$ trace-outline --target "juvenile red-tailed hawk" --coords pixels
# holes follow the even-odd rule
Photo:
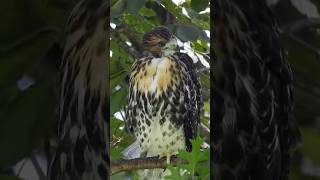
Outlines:
[[[171,33],[166,27],[156,27],[144,35],[143,40],[143,44],[146,52],[145,56],[135,61],[132,66],[129,84],[129,98],[127,114],[127,127],[135,136],[141,150],[140,157],[147,157],[157,156],[162,157],[167,157],[169,162],[170,156],[182,149],[192,150],[190,140],[196,137],[199,122],[201,103],[201,89],[199,81],[196,74],[196,69],[191,58],[186,54],[180,53],[176,38]]]

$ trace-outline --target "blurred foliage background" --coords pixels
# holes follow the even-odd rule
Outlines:
[[[56,96],[59,83],[57,79],[63,44],[63,34],[65,24],[70,11],[78,0],[11,0],[1,2],[0,9],[0,149],[0,179],[18,179],[11,175],[20,173],[19,177],[28,179],[28,175],[22,175],[24,162],[29,159],[37,177],[32,179],[40,179],[46,171],[44,166],[42,170],[37,165],[47,166],[41,162],[50,156],[54,142],[56,115]],[[199,59],[197,66],[204,89],[208,89],[210,82],[205,61],[200,60],[209,54],[209,45],[210,16],[208,10],[208,0],[173,0],[111,0],[111,58],[110,63],[111,111],[110,123],[112,132],[111,151],[112,158],[118,158],[122,149],[133,141],[125,130],[121,114],[126,102],[126,77],[134,58],[139,56],[142,50],[140,43],[142,35],[154,26],[163,25],[168,26],[182,42],[182,46],[188,50],[198,53],[192,55]],[[279,20],[281,29],[281,37],[284,43],[289,60],[293,68],[295,77],[295,98],[296,102],[295,115],[302,133],[302,142],[294,157],[290,179],[297,180],[303,179],[308,180],[320,179],[320,64],[320,0],[266,0]],[[202,121],[205,127],[209,125],[209,116],[204,112],[209,112],[209,94],[204,93],[206,100]],[[205,132],[201,137],[206,137]]]
[[[278,18],[281,29],[281,36],[285,46],[287,55],[293,69],[294,77],[295,116],[300,128],[302,136],[302,142],[295,153],[291,173],[290,179],[297,180],[303,179],[310,180],[320,179],[320,113],[319,109],[320,105],[320,24],[320,1],[316,0],[268,0],[268,2],[274,12],[275,16]]]
[[[23,171],[22,164],[28,161],[26,158],[39,161],[33,161],[36,163],[41,161],[38,156],[39,152],[50,153],[49,142],[51,136],[56,133],[56,96],[58,88],[58,71],[60,63],[63,44],[64,27],[70,12],[77,0],[10,0],[10,1],[0,1],[0,111],[0,179],[11,179],[4,174],[16,174]],[[19,177],[41,179],[39,177],[28,174],[22,175]],[[18,165],[19,161],[23,162]],[[47,166],[44,162],[43,166]]]

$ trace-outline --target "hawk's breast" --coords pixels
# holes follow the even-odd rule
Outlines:
[[[147,58],[140,63],[137,63],[136,68],[135,66],[133,70],[132,77],[130,77],[134,80],[135,84],[135,88],[142,92],[158,93],[156,94],[159,95],[162,91],[167,91],[168,88],[172,86],[173,90],[176,88],[176,84],[179,83],[179,77],[177,73],[178,72],[176,69],[177,63],[172,59],[167,57],[163,57],[161,58],[151,58],[149,59]]]
[[[181,149],[185,149],[185,143],[184,130],[182,124],[178,125],[172,122],[175,119],[180,118],[177,113],[182,116],[185,112],[180,113],[177,108],[180,104],[184,102],[184,93],[181,91],[183,72],[176,60],[170,57],[155,58],[153,57],[148,57],[136,61],[132,68],[130,79],[129,96],[129,116],[134,125],[133,130],[136,137],[140,144],[142,151],[146,152],[147,156],[166,155],[166,153],[175,153]]]

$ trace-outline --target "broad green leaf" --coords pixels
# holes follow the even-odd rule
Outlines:
[[[180,167],[187,169],[191,174],[191,176],[194,176],[195,174],[198,162],[204,160],[208,160],[210,159],[209,154],[209,150],[207,150],[201,151],[201,145],[203,142],[203,140],[199,137],[201,136],[197,136],[197,138],[193,140],[191,140],[192,146],[192,151],[190,152],[180,150],[178,156],[179,157],[188,161],[188,164],[177,165]]]
[[[207,75],[201,73],[200,76],[201,85],[205,88],[210,89],[210,77]]]
[[[151,17],[156,16],[156,13],[151,9],[144,7],[142,7],[139,11],[139,12],[142,16]]]
[[[162,0],[161,3],[161,4],[165,6],[167,10],[173,14],[177,19],[179,23],[190,23],[190,21],[182,12],[182,7],[176,5],[171,1],[173,0]]]
[[[191,0],[191,6],[195,11],[199,12],[205,10],[207,8],[209,1],[210,0]]]
[[[111,20],[115,18],[120,17],[123,12],[125,9],[126,1],[128,0],[119,0],[111,7],[110,11],[111,9],[110,14],[110,18]]]
[[[117,159],[122,158],[123,155],[122,155],[121,151],[117,148],[111,148],[110,153],[110,158],[113,159]]]
[[[142,34],[151,30],[154,25],[149,21],[146,21],[146,19],[139,15],[128,13],[123,13],[124,21],[128,26],[133,28],[136,32],[140,32]]]
[[[111,94],[110,109],[110,114],[113,114],[120,110],[121,107],[126,103],[127,99],[127,88],[126,86],[122,86],[121,89]]]
[[[169,170],[170,170],[171,175],[169,175],[165,176],[165,179],[170,180],[177,179],[182,180],[186,180],[190,179],[190,176],[186,173],[185,172],[182,176],[181,173],[181,171],[182,169],[178,167],[174,167],[170,165],[166,168]]]
[[[210,178],[210,163],[209,163],[202,165],[198,165],[197,168],[196,172],[198,172],[201,176],[200,175],[200,180],[209,180]]]
[[[14,81],[28,68],[33,66],[35,62],[39,61],[40,59],[44,57],[55,41],[53,34],[46,34],[40,35],[40,34],[26,42],[22,45],[12,50],[2,53],[0,51],[0,59],[1,57],[0,66],[0,86],[4,86]]]
[[[307,157],[312,159],[316,164],[320,165],[320,156],[319,152],[320,146],[320,132],[314,129],[308,128],[300,128],[302,137],[302,145],[300,148],[303,154]]]
[[[211,102],[207,101],[205,102],[204,103],[204,110],[209,113],[210,113],[210,103]]]
[[[111,76],[110,83],[110,92],[114,92],[115,91],[115,87],[120,84],[124,81],[126,75],[125,71],[120,71],[117,75],[113,76]]]
[[[175,27],[175,31],[178,38],[185,42],[188,41],[193,41],[197,39],[200,35],[202,30],[193,25],[189,24],[185,24],[183,25],[176,25]]]
[[[197,39],[197,40],[192,42],[191,45],[191,47],[195,50],[199,52],[204,52],[202,53],[208,52],[208,46],[206,41],[205,43],[205,41],[201,39]]]
[[[15,176],[4,175],[0,175],[0,179],[3,180],[21,180],[21,179]]]
[[[55,119],[55,103],[54,98],[51,94],[51,87],[48,82],[41,82],[43,83],[38,83],[24,92],[6,107],[1,107],[0,118],[0,154],[5,154],[5,156],[0,156],[0,167],[12,165],[20,159],[24,157],[29,156],[32,151],[43,142],[45,136],[49,134],[48,130],[52,127]]]
[[[129,13],[136,14],[143,5],[144,7],[144,3],[145,4],[147,0],[127,0],[127,7],[126,9]]]

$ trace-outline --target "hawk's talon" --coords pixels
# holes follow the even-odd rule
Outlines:
[[[170,153],[167,153],[167,157],[166,155],[167,159],[166,158],[167,162],[166,160],[168,166],[169,164],[170,166]]]

